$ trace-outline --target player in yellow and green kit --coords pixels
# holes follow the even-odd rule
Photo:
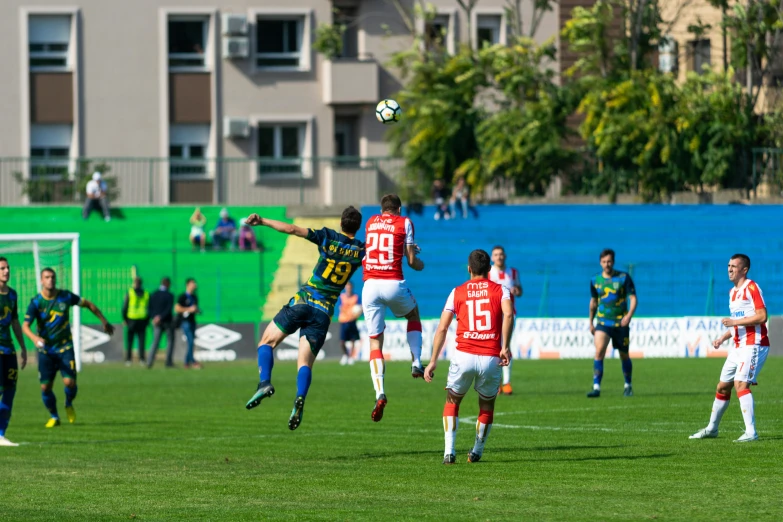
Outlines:
[[[279,232],[307,239],[318,247],[320,256],[310,278],[279,312],[265,330],[258,348],[258,363],[260,382],[256,392],[246,404],[247,409],[255,408],[264,399],[273,395],[275,391],[271,383],[271,374],[274,361],[273,350],[289,335],[299,330],[300,339],[299,346],[297,384],[297,394],[288,424],[290,430],[295,430],[302,422],[304,402],[312,379],[312,366],[325,341],[336,302],[348,281],[360,266],[365,252],[365,244],[354,236],[361,226],[362,214],[352,206],[343,211],[341,219],[341,233],[324,227],[320,230],[308,229],[277,221],[263,218],[254,213],[246,219],[249,226],[267,226]]]
[[[70,307],[79,306],[89,309],[101,322],[105,333],[112,335],[114,330],[102,313],[94,304],[67,290],[56,289],[56,273],[50,268],[44,268],[41,272],[41,292],[32,299],[28,307],[22,327],[24,334],[34,343],[38,350],[38,360],[39,376],[44,404],[51,416],[45,427],[52,428],[60,425],[55,396],[51,389],[58,370],[61,374],[65,388],[65,403],[66,411],[70,423],[75,423],[75,413],[72,403],[77,394],[76,373],[76,365],[70,321]],[[37,324],[37,334],[30,329],[33,322]]]
[[[589,311],[590,332],[594,335],[595,349],[593,388],[586,396],[590,398],[600,398],[600,386],[603,375],[604,359],[609,342],[619,352],[625,381],[624,396],[633,396],[631,384],[632,365],[629,353],[630,330],[629,325],[637,306],[637,298],[634,284],[629,273],[614,270],[615,254],[612,249],[605,249],[600,254],[599,258],[602,269],[601,273],[595,275],[591,280],[590,288],[591,296]]]
[[[10,266],[6,257],[0,257],[0,446],[19,446],[5,438],[5,434],[9,424],[15,395],[19,367],[11,333],[12,331],[20,347],[21,363],[22,370],[26,367],[27,359],[27,354],[21,327],[18,318],[18,296],[14,289],[7,286],[10,279]]]

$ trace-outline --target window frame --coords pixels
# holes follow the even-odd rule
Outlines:
[[[508,24],[505,10],[501,9],[484,8],[472,11],[471,16],[472,45],[474,49],[479,50],[478,32],[481,25],[481,17],[494,17],[499,18],[499,25],[491,29],[498,29],[498,40],[497,44],[502,45],[508,45]]]
[[[71,124],[31,124],[30,131],[30,142],[28,151],[29,159],[29,175],[31,179],[42,180],[58,180],[64,178],[71,179],[74,165],[74,156],[73,152],[75,128]],[[36,143],[33,138],[36,130],[47,127],[61,127],[61,131],[68,127],[68,143],[58,144],[57,145]],[[54,167],[57,171],[47,172],[35,172],[38,167],[45,169]],[[42,155],[33,155],[33,150],[42,151]],[[53,151],[65,151],[65,154],[52,154]]]
[[[251,58],[251,69],[253,73],[262,72],[309,72],[312,68],[312,34],[311,30],[312,20],[312,9],[302,8],[256,8],[249,10],[248,19],[252,21],[250,25]],[[258,20],[291,20],[296,19],[299,32],[300,48],[298,53],[258,53],[258,39],[259,35],[258,26]],[[258,65],[259,58],[268,57],[284,57],[285,54],[299,54],[299,62],[298,66],[288,65]]]
[[[27,26],[26,37],[27,67],[30,72],[70,72],[74,71],[74,66],[75,14],[71,12],[53,11],[52,12],[40,11],[32,11],[27,13]],[[67,17],[69,26],[68,39],[66,43],[67,49],[63,51],[53,51],[49,50],[41,51],[34,51],[30,49],[30,45],[54,45],[61,44],[64,42],[36,42],[34,43],[30,41],[30,25],[35,17]],[[38,58],[43,59],[49,58],[64,59],[64,65],[33,65],[31,61]]]
[[[688,50],[691,54],[691,62],[692,66],[691,71],[701,75],[706,74],[702,66],[706,64],[711,70],[712,66],[712,47],[710,38],[703,38],[695,40],[690,40],[688,43]],[[700,45],[706,44],[707,50],[706,55],[700,47]],[[700,64],[699,63],[700,60],[704,60]]]
[[[169,178],[178,180],[195,179],[208,179],[212,177],[210,172],[208,155],[210,136],[212,132],[212,124],[174,124],[169,126],[169,146],[167,158],[168,162]],[[171,138],[178,133],[172,131],[172,127],[189,127],[207,127],[206,142],[199,143],[194,140],[186,141],[177,139],[174,143]],[[191,157],[191,147],[203,147],[203,157],[197,158]],[[171,147],[182,147],[183,151],[183,156],[179,157],[171,156]],[[191,172],[173,172],[178,167],[183,167],[186,169],[196,169]]]
[[[314,116],[301,114],[284,115],[255,115],[250,117],[253,156],[250,167],[251,171],[251,180],[255,185],[270,180],[311,179],[313,175],[313,169],[310,161],[313,156],[313,130]],[[282,127],[300,126],[298,137],[299,141],[300,155],[297,159],[292,158],[287,159],[278,154],[282,154]],[[275,156],[261,158],[259,148],[259,131],[260,127],[273,127],[274,139],[273,148]],[[301,168],[297,172],[283,171],[261,173],[261,167],[265,159],[273,166],[277,164],[284,166],[299,163]]]
[[[166,58],[167,68],[169,72],[207,72],[211,70],[210,55],[209,50],[212,46],[209,39],[211,31],[210,27],[212,18],[210,15],[205,14],[169,13],[166,19]],[[168,48],[170,35],[169,26],[172,22],[201,22],[202,24],[203,51],[200,56],[198,53],[171,53]],[[171,65],[171,61],[172,57],[182,59],[190,59],[194,57],[200,57],[204,60],[202,65]]]
[[[448,28],[445,36],[447,53],[451,55],[455,54],[456,48],[456,42],[458,22],[458,12],[456,8],[452,9],[446,9],[438,8],[435,13],[435,17],[444,16],[448,17]],[[419,16],[416,19],[416,28],[419,34],[423,34],[426,29],[426,20]],[[421,46],[426,46],[426,42],[422,42]]]

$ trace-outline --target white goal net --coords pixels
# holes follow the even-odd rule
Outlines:
[[[79,254],[79,233],[54,233],[52,234],[0,234],[0,256],[8,259],[11,272],[10,286],[16,290],[19,299],[18,306],[21,321],[31,299],[41,290],[40,281],[40,273],[43,268],[51,268],[56,271],[58,288],[70,290],[76,294],[81,294],[81,288]],[[81,370],[81,307],[72,307],[71,312],[71,321],[77,370]]]

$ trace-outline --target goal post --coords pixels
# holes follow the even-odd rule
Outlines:
[[[58,271],[58,287],[69,289],[77,295],[81,295],[80,250],[79,233],[41,233],[39,234],[0,234],[0,256],[8,258],[11,266],[11,277],[10,286],[15,288],[20,298],[19,307],[22,315],[26,309],[26,303],[41,290],[40,281],[40,272],[43,267],[50,266]],[[81,310],[78,306],[71,309],[72,331],[77,371],[81,371],[82,364],[81,321]]]

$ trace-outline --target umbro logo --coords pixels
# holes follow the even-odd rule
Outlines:
[[[201,348],[214,351],[232,344],[242,339],[242,334],[217,325],[211,324],[197,329],[195,333],[195,345]]]
[[[81,349],[85,351],[95,348],[109,342],[110,336],[105,333],[82,325],[80,328],[81,342]]]

